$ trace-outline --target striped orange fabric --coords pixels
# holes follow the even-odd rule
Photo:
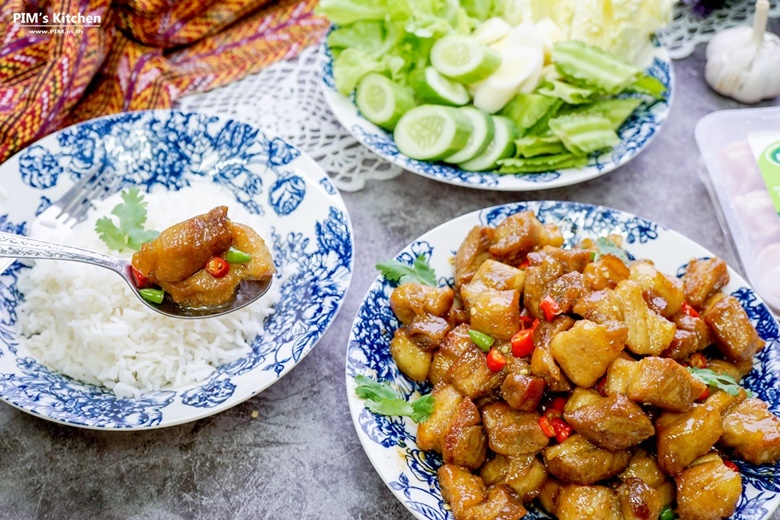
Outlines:
[[[327,21],[313,13],[317,0],[55,0],[37,2],[38,8],[32,8],[29,0],[5,0],[0,10],[0,163],[30,143],[64,126],[102,115],[124,111],[170,107],[177,98],[190,93],[207,91],[258,71],[276,61],[295,56],[303,48],[319,40],[327,30]],[[82,27],[79,31],[24,27],[20,21],[14,22],[15,13],[44,14],[61,13],[100,16],[99,27]]]

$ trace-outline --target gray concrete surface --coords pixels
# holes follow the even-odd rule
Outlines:
[[[490,205],[528,199],[572,200],[605,205],[629,211],[672,227],[731,261],[713,206],[697,175],[702,167],[692,133],[697,119],[714,110],[738,106],[710,92],[703,83],[703,53],[701,48],[695,56],[675,64],[676,94],[670,117],[657,139],[635,161],[612,173],[579,186],[532,193],[494,193],[449,186],[407,173],[390,182],[372,182],[361,192],[343,195],[353,222],[356,244],[356,266],[351,288],[338,319],[310,355],[287,376],[260,395],[228,411],[191,424],[159,430],[134,433],[103,433],[56,425],[0,403],[0,518],[19,519],[367,519],[408,520],[412,517],[383,484],[361,448],[350,419],[345,398],[344,361],[349,330],[360,300],[375,276],[374,261],[390,256],[427,230],[454,217]]]

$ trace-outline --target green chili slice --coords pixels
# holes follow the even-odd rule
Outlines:
[[[246,263],[252,260],[251,255],[237,249],[230,247],[225,256],[225,260],[229,263],[234,264],[242,263]]]
[[[471,329],[468,332],[471,339],[482,351],[488,353],[494,341],[494,338],[487,334]]]
[[[153,289],[148,288],[144,289],[140,289],[139,294],[146,300],[152,303],[159,304],[163,302],[165,292],[161,289]]]
[[[665,506],[662,510],[659,516],[659,520],[673,520],[674,518],[674,514],[672,508],[669,506]]]

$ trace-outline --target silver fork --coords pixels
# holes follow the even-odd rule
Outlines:
[[[69,190],[36,217],[30,224],[29,234],[33,236],[43,236],[52,239],[52,231],[61,225],[73,225],[84,219],[92,205],[90,201],[102,199],[111,194],[121,186],[123,180],[121,176],[100,169],[96,170],[83,175]],[[13,263],[14,259],[0,259],[0,274]]]
[[[32,228],[37,224],[54,229],[58,225],[73,225],[84,219],[92,205],[90,201],[102,199],[113,193],[121,186],[123,181],[122,177],[104,170],[97,170],[83,176],[64,195],[54,202],[33,221]]]

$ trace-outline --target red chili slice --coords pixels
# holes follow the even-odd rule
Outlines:
[[[691,317],[698,318],[700,317],[700,315],[687,301],[683,301],[682,307],[681,308],[682,312]]]
[[[517,332],[511,339],[512,354],[516,357],[526,357],[532,353],[534,349],[533,334],[533,329],[525,329]]]
[[[526,309],[524,308],[522,312],[523,312],[520,316],[520,322],[521,328],[525,329],[530,327],[537,320],[533,318],[528,315]]]
[[[506,364],[506,359],[504,355],[498,349],[492,348],[489,352],[487,356],[486,363],[488,368],[493,372],[498,372],[502,370]]]
[[[146,287],[149,283],[149,279],[140,271],[135,267],[131,265],[130,267],[132,275],[136,284],[137,288],[141,289]]]
[[[730,469],[735,472],[739,473],[740,471],[737,465],[731,461],[727,459],[723,459],[723,463]]]
[[[555,299],[548,295],[540,302],[540,307],[544,314],[545,320],[549,322],[562,312],[559,305],[555,300]]]
[[[552,424],[550,418],[544,415],[539,418],[539,424],[544,434],[549,438],[555,437],[556,434]]]
[[[557,396],[553,401],[551,407],[556,410],[560,412],[563,412],[567,401],[567,399],[561,396]]]
[[[207,272],[211,275],[216,278],[221,278],[225,276],[229,273],[229,263],[222,258],[217,256],[210,259],[207,263],[205,268]]]
[[[569,425],[563,419],[557,418],[551,419],[551,423],[555,433],[556,442],[560,443],[564,442],[573,432],[573,428]]]
[[[706,357],[702,354],[697,352],[691,355],[689,359],[690,366],[701,369],[705,369],[708,365],[708,361]]]

